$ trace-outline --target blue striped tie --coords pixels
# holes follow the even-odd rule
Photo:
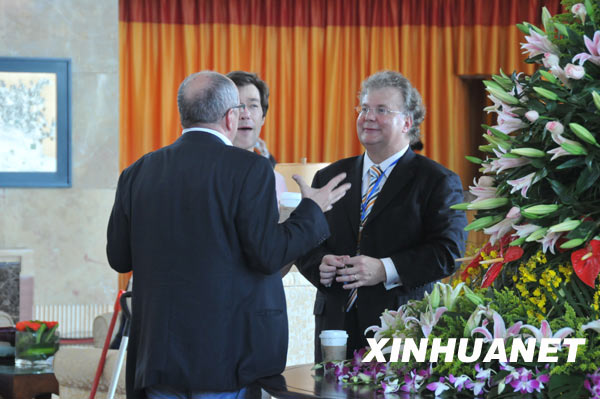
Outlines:
[[[375,188],[376,183],[383,172],[378,165],[372,165],[369,170],[369,185],[365,193],[362,197],[361,206],[361,218],[359,228],[359,244],[361,235],[364,225],[381,189],[381,184],[377,184]],[[356,300],[358,295],[357,288],[353,288],[350,293],[346,305],[346,312],[350,311]],[[361,254],[360,253],[359,245],[357,246],[357,255]]]

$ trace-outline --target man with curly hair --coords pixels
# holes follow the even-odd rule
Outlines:
[[[432,288],[434,282],[451,274],[455,269],[455,258],[459,258],[464,251],[466,218],[464,212],[452,210],[449,206],[464,201],[461,181],[457,175],[436,162],[413,152],[411,145],[420,143],[419,126],[424,119],[425,109],[420,94],[402,74],[391,71],[381,71],[367,78],[362,84],[359,100],[357,123],[358,139],[366,150],[363,155],[338,161],[316,173],[312,187],[321,187],[333,176],[345,171],[352,187],[346,196],[334,210],[327,215],[331,235],[328,240],[301,258],[297,264],[303,275],[318,288],[315,305],[315,362],[322,361],[318,335],[322,330],[339,329],[346,330],[349,334],[347,358],[351,358],[353,351],[368,345],[363,331],[368,327],[379,323],[379,317],[385,309],[396,309],[410,299],[419,299]]]

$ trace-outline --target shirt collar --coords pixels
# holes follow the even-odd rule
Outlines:
[[[409,147],[409,144],[402,149],[398,152],[389,157],[379,164],[380,169],[385,172],[387,178],[391,172],[391,167],[388,171],[388,167],[394,162],[400,158],[405,154]],[[369,157],[367,152],[365,152],[363,163],[362,177],[364,178],[371,166],[376,164]]]
[[[193,131],[200,131],[212,134],[216,136],[223,141],[226,145],[231,146],[232,146],[232,142],[226,136],[219,132],[215,130],[207,128],[193,127],[191,128],[187,128],[182,131],[182,135],[188,132]]]

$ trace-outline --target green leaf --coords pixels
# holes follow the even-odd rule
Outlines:
[[[556,180],[548,178],[547,180],[550,184],[552,189],[559,197],[562,202],[569,205],[575,202],[572,191],[566,187],[560,182]]]
[[[552,83],[556,83],[557,81],[557,80],[555,76],[548,72],[543,70],[539,70],[539,73],[547,80]]]
[[[556,169],[559,170],[566,169],[574,167],[583,166],[585,162],[584,159],[580,158],[573,158],[557,166]]]
[[[575,229],[568,234],[566,238],[573,239],[586,239],[593,234],[596,229],[596,224],[591,221],[585,221]]]
[[[483,162],[483,160],[477,157],[471,156],[465,156],[466,159],[471,162],[477,164],[482,164]]]
[[[585,0],[584,4],[586,9],[586,12],[589,18],[593,21],[595,21],[594,10],[592,3],[590,0]]]
[[[596,167],[592,168],[585,168],[579,176],[576,186],[575,194],[578,195],[582,193],[592,186],[600,176],[600,168]]]
[[[558,22],[554,22],[554,26],[559,32],[562,36],[567,37],[568,37],[568,32],[566,26]]]
[[[569,375],[563,374],[550,375],[550,380],[548,384],[549,399],[568,398],[578,398],[584,393],[584,386],[585,376],[580,374],[573,374]]]

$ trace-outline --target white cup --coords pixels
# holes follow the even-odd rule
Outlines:
[[[344,360],[346,357],[346,349],[348,334],[343,330],[323,330],[319,335],[321,342],[322,356],[324,362],[331,362]]]
[[[302,198],[301,193],[293,192],[282,192],[280,198],[280,205],[285,207],[294,208],[298,206]]]

